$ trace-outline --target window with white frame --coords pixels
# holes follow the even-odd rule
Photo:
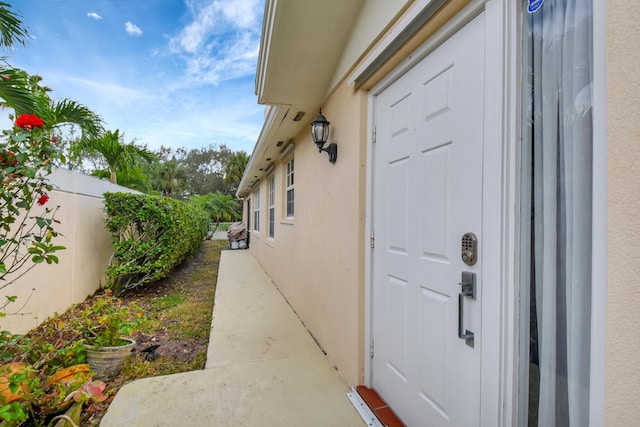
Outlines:
[[[269,238],[274,238],[275,220],[275,175],[272,175],[269,179],[268,184],[269,182],[268,189],[269,194],[268,197],[268,218],[269,222],[268,227],[268,234]]]
[[[294,157],[286,163],[286,218],[294,218]]]
[[[253,204],[254,209],[253,211],[254,231],[259,232],[260,230],[260,190],[259,188],[254,192],[253,201],[254,206]]]

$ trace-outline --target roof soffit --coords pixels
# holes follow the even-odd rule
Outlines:
[[[275,105],[307,104],[320,105],[329,90],[328,86],[364,0],[314,0],[267,0],[256,86],[259,103]]]

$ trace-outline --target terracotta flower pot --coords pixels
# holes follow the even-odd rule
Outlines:
[[[18,383],[18,388],[13,391],[10,389],[11,377],[15,374],[27,374],[28,378],[33,378],[34,372],[28,364],[21,362],[13,362],[0,366],[0,406],[17,401],[24,400],[25,396],[30,392],[30,388],[26,382]]]

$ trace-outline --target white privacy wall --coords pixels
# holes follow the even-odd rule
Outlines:
[[[48,265],[44,263],[37,266],[13,284],[0,291],[0,299],[5,300],[5,296],[18,296],[17,301],[6,308],[7,317],[0,318],[0,330],[8,330],[14,333],[25,333],[56,313],[61,313],[74,303],[80,302],[104,285],[104,273],[113,252],[110,235],[104,225],[104,214],[103,193],[108,192],[132,192],[134,191],[102,180],[65,169],[56,169],[48,178],[55,188],[49,194],[50,198],[45,207],[61,206],[55,218],[61,222],[54,229],[61,233],[54,241],[56,245],[66,246],[65,250],[58,251],[59,264]]]

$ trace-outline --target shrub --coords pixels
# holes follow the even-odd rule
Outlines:
[[[194,254],[201,245],[208,228],[208,216],[204,211],[177,200],[165,197],[126,193],[105,193],[106,226],[111,233],[115,251],[112,264],[107,268],[107,285],[117,295],[125,290],[161,279],[186,259]]]
[[[6,288],[39,263],[58,263],[58,257],[53,253],[65,247],[56,245],[52,242],[58,234],[53,228],[59,222],[54,218],[58,207],[45,207],[49,199],[48,193],[54,187],[47,181],[54,162],[64,162],[64,158],[56,146],[55,140],[41,118],[35,115],[23,114],[17,118],[13,129],[2,131],[0,138],[0,289]],[[0,304],[1,309],[16,298],[6,296],[7,300]]]

